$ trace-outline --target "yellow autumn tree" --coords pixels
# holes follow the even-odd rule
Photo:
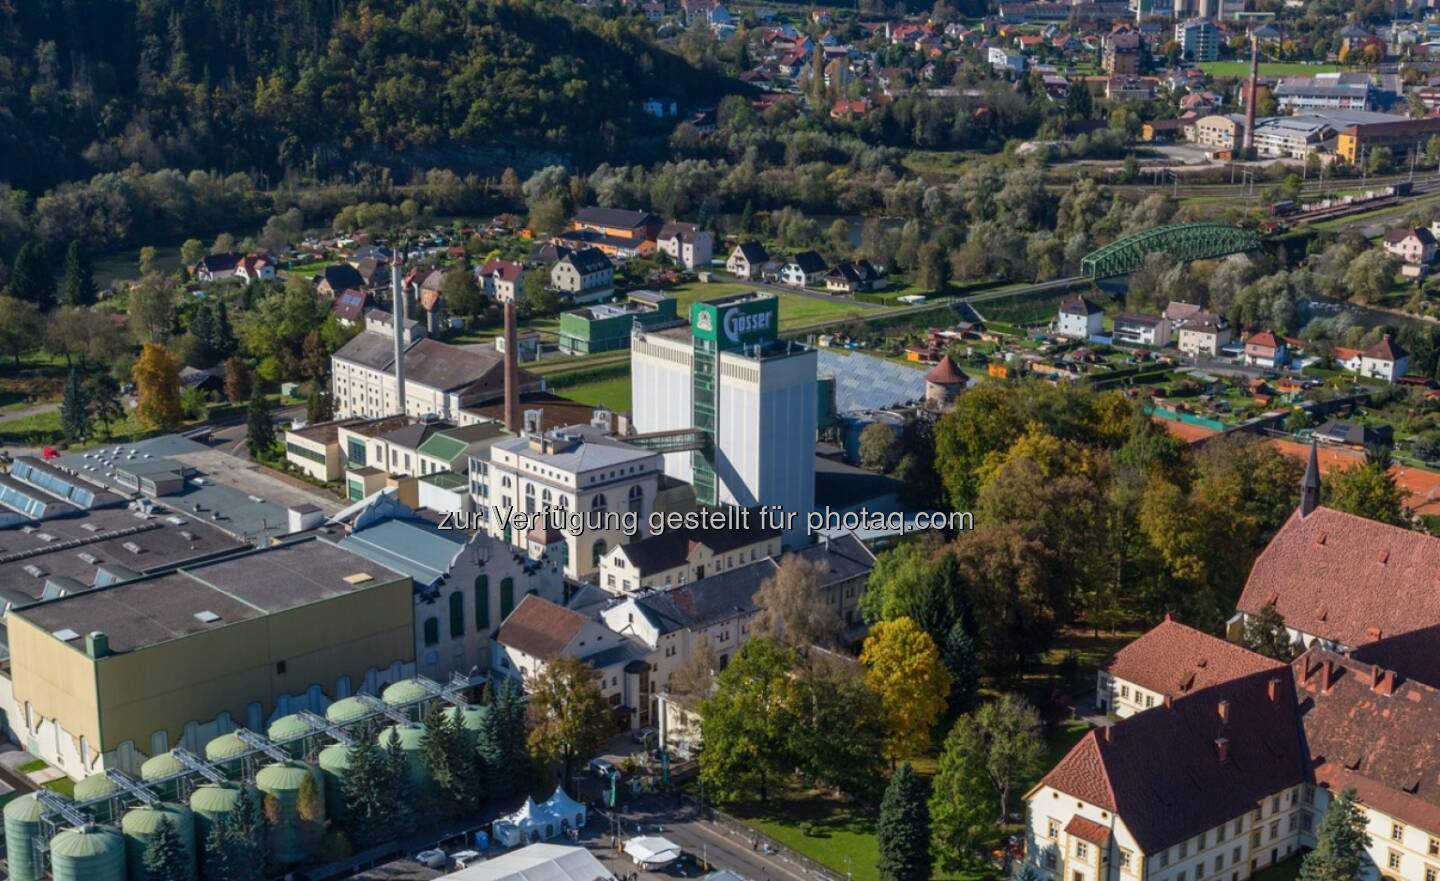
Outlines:
[[[142,427],[169,429],[179,425],[182,421],[180,361],[160,343],[146,342],[132,369],[132,376],[136,386],[137,403],[136,420]]]
[[[880,695],[887,727],[886,753],[892,762],[924,752],[930,747],[932,730],[945,711],[952,680],[941,660],[939,650],[929,635],[907,616],[876,623],[865,641],[861,656],[867,685]]]

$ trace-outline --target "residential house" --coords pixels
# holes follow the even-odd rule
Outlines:
[[[614,266],[604,252],[595,247],[583,247],[560,258],[552,267],[550,273],[551,287],[564,293],[575,303],[595,302],[606,299],[614,293],[613,278]]]
[[[1103,333],[1104,315],[1103,310],[1096,304],[1081,295],[1063,300],[1059,308],[1057,333],[1062,336],[1074,339],[1089,339]]]
[[[1138,31],[1123,27],[1115,29],[1105,37],[1102,60],[1104,71],[1112,76],[1135,75],[1140,72],[1142,52],[1144,48],[1142,37]]]
[[[1174,39],[1186,59],[1198,62],[1215,61],[1218,55],[1220,36],[1215,24],[1209,18],[1196,18],[1175,24]]]
[[[1154,79],[1130,75],[1116,75],[1107,78],[1105,92],[1106,98],[1112,101],[1149,101],[1155,99],[1155,83]]]
[[[996,46],[990,46],[987,51],[987,60],[991,67],[998,72],[1018,75],[1023,73],[1026,68],[1026,57],[1022,51]]]
[[[348,289],[363,289],[367,287],[365,280],[355,268],[348,264],[334,264],[324,268],[314,278],[317,292],[332,299]]]
[[[1253,334],[1245,340],[1242,358],[1246,364],[1268,368],[1283,367],[1289,360],[1288,348],[1284,339],[1267,330]]]
[[[522,292],[525,269],[522,263],[496,258],[490,258],[477,271],[477,277],[484,293],[502,303],[515,302]]]
[[[780,270],[780,280],[782,284],[797,287],[802,287],[821,284],[827,270],[826,261],[815,251],[804,251],[795,254]]]
[[[1212,357],[1217,356],[1222,348],[1230,342],[1232,335],[1231,325],[1224,317],[1202,311],[1190,317],[1179,328],[1178,346],[1181,351],[1192,356],[1206,355]]]
[[[652,247],[662,224],[659,218],[647,212],[595,207],[586,207],[577,212],[571,220],[567,231],[554,238],[574,249],[596,248],[607,255],[621,258],[639,256]]]
[[[276,279],[276,260],[273,255],[265,253],[258,253],[243,257],[236,263],[233,273],[235,279],[245,284],[262,281],[272,281]]]
[[[1408,372],[1409,362],[1409,352],[1394,341],[1390,334],[1385,334],[1382,339],[1362,352],[1359,374],[1367,378],[1382,379],[1389,383],[1394,383]]]
[[[366,312],[374,306],[368,293],[351,289],[342,292],[335,299],[331,310],[341,325],[347,327],[357,326],[363,323]]]
[[[749,279],[758,279],[760,269],[770,258],[765,248],[760,242],[752,240],[738,244],[732,251],[727,259],[726,266],[727,272],[740,278]]]
[[[223,252],[207,255],[196,263],[192,271],[197,280],[205,282],[224,280],[232,277],[239,262],[244,259],[244,255],[238,252]]]
[[[1229,680],[1266,672],[1277,675],[1288,673],[1285,664],[1258,654],[1236,644],[1181,624],[1167,613],[1161,623],[1127,645],[1100,666],[1097,676],[1096,704],[1100,710],[1118,718],[1125,718],[1204,689]]]
[[[1374,428],[1359,423],[1330,419],[1314,429],[1312,436],[1315,441],[1322,444],[1351,447],[1358,450],[1363,450],[1375,444],[1389,445],[1393,438],[1393,433],[1388,426],[1381,428]]]
[[[689,270],[693,270],[709,266],[712,260],[713,242],[713,235],[695,224],[679,222],[669,222],[662,227],[657,237],[656,244],[659,251],[667,255],[677,264]]]
[[[1423,266],[1432,263],[1436,255],[1436,240],[1430,229],[1425,227],[1394,229],[1387,231],[1384,237],[1384,250],[1413,266]]]
[[[1116,316],[1112,323],[1112,338],[1115,343],[1141,346],[1164,347],[1170,342],[1170,323],[1162,316],[1153,316],[1126,312]]]
[[[827,291],[843,293],[853,293],[873,290],[883,285],[879,273],[868,260],[861,260],[843,262],[835,266],[825,277]]]

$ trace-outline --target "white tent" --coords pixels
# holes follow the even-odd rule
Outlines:
[[[623,849],[641,869],[657,869],[676,861],[681,855],[682,851],[680,847],[666,838],[655,836],[641,836],[626,840]]]
[[[551,797],[537,807],[547,816],[554,819],[562,831],[583,828],[587,822],[587,808],[569,796],[562,787],[557,786]]]
[[[614,881],[614,876],[586,848],[547,844],[534,844],[527,847],[472,865],[443,877],[443,881]]]
[[[527,797],[526,801],[516,812],[496,820],[493,825],[494,840],[507,847],[513,847],[523,844],[529,844],[553,837],[558,829],[558,823],[547,815],[531,798]]]

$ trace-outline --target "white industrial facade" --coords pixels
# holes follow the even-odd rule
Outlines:
[[[774,506],[797,515],[795,526],[784,534],[789,546],[804,540],[805,517],[814,509],[815,442],[818,418],[817,355],[804,345],[773,342],[763,346],[719,352],[719,361],[714,455],[718,502],[746,507]],[[632,405],[635,430],[644,433],[692,428],[693,421],[692,341],[687,328],[648,334],[637,333],[632,340]],[[689,483],[695,482],[691,452],[665,454],[665,471],[670,477]]]

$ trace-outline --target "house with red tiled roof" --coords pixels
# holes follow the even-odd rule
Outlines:
[[[1126,878],[1178,881],[1195,878],[1246,879],[1254,870],[1288,859],[1302,847],[1301,815],[1308,790],[1307,768],[1292,680],[1283,664],[1273,668],[1208,686],[1087,734],[1027,795],[1027,862],[1047,881],[1119,881]]]
[[[1394,341],[1389,334],[1385,334],[1380,341],[1361,352],[1360,375],[1367,378],[1382,379],[1389,383],[1393,383],[1408,372],[1409,352]]]
[[[1246,364],[1269,368],[1282,367],[1288,360],[1288,348],[1285,341],[1272,332],[1267,330],[1252,334],[1244,341],[1243,359]]]
[[[1164,703],[1166,698],[1175,699],[1225,681],[1256,673],[1284,669],[1284,664],[1235,644],[1184,625],[1168,614],[1161,623],[1123,648],[1102,665],[1097,675],[1097,707],[1121,719]]]

